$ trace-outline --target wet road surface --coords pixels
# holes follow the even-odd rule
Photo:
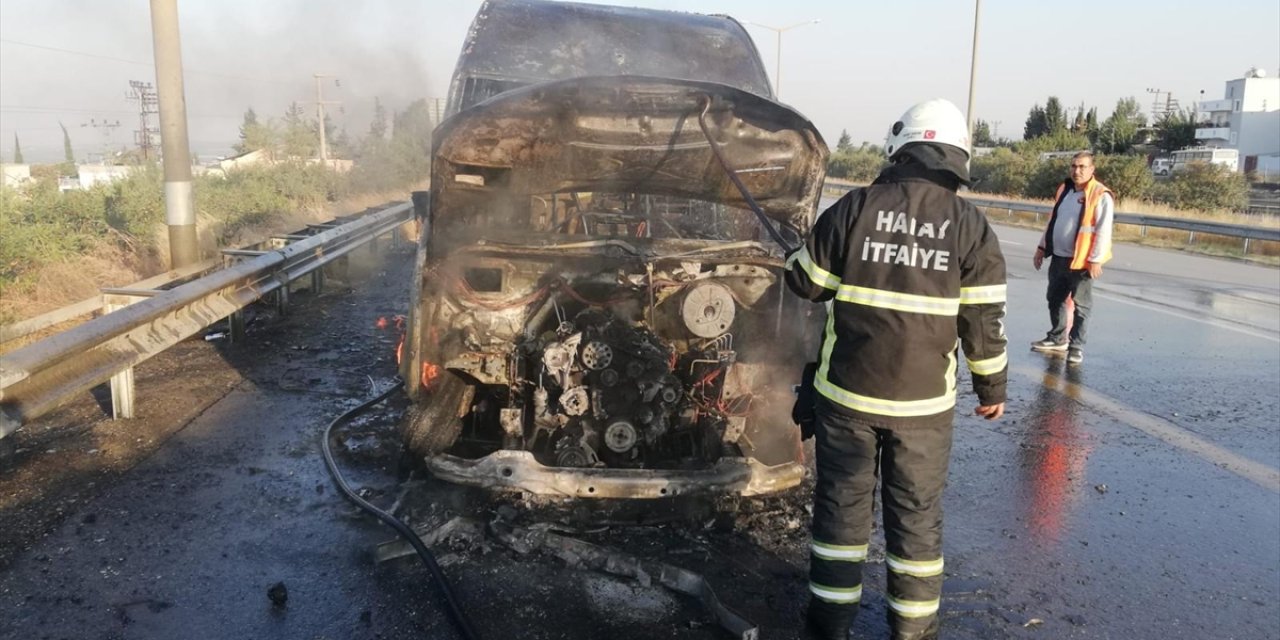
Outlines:
[[[1122,245],[1095,288],[1095,312],[1085,364],[1077,368],[1027,349],[1045,331],[1044,275],[1030,268],[1035,233],[999,227],[1010,268],[1010,402],[1007,417],[992,424],[967,415],[976,403],[963,378],[947,507],[944,638],[1149,638],[1280,638],[1280,271],[1221,260]],[[247,347],[186,343],[179,364],[155,363],[154,382],[139,385],[142,419],[125,428],[102,419],[92,402],[54,417],[70,436],[34,427],[14,441],[26,451],[0,465],[0,638],[456,638],[424,569],[411,558],[375,564],[372,549],[394,535],[337,496],[320,459],[318,435],[325,424],[394,376],[393,337],[374,322],[404,311],[406,251],[352,269],[355,291],[305,296],[290,317],[261,322]],[[484,538],[447,541],[436,549],[483,638],[724,638],[696,603],[659,588],[582,569],[545,554],[520,554]],[[728,605],[760,626],[763,638],[793,638],[804,594],[806,495],[801,491],[766,500],[721,504],[661,526],[578,528],[583,539],[702,572]],[[439,484],[402,465],[392,427],[400,406],[376,410],[339,433],[338,450],[349,480],[417,526],[439,526],[456,515],[489,521],[504,503],[521,525],[550,519],[544,512]],[[885,637],[882,554],[873,549],[857,637]],[[148,393],[196,372],[221,394],[178,412]],[[74,470],[80,488],[30,492]],[[126,461],[96,475],[85,470],[107,453]],[[278,582],[289,588],[286,606],[273,606],[266,590]],[[135,458],[114,450],[137,439]]]

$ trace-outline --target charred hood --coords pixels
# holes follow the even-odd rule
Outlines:
[[[812,123],[791,108],[759,95],[717,83],[639,76],[600,76],[549,82],[506,92],[448,118],[433,135],[433,207],[441,217],[435,221],[446,228],[491,197],[496,200],[570,191],[628,192],[682,197],[746,208],[747,204],[712,151],[713,141],[766,215],[804,231],[812,222],[825,174],[827,147]],[[710,141],[698,121],[703,110]]]

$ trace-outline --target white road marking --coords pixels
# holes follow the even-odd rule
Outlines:
[[[1016,242],[1008,240],[1004,240],[1002,239],[998,241],[1003,244],[1007,244],[1012,245],[1021,246],[1025,243]]]
[[[1237,475],[1275,493],[1280,493],[1280,470],[1238,455],[1210,442],[1171,422],[1127,406],[1104,394],[1068,381],[1054,373],[1038,372],[1028,367],[1011,368],[1021,376],[1029,378],[1063,394],[1067,397],[1099,410],[1120,422],[1126,424],[1180,449],[1188,452],[1214,465]]]
[[[1199,317],[1186,312],[1155,304],[1146,303],[1120,295],[1104,293],[1097,293],[1098,297],[1177,317],[1210,325],[1219,328],[1237,332],[1242,334],[1275,342],[1280,344],[1280,338],[1275,335],[1211,318]]]

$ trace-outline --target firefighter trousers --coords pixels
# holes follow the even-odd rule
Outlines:
[[[947,475],[952,438],[951,421],[939,426],[896,429],[876,428],[831,410],[818,402],[816,426],[816,477],[810,563],[811,606],[843,609],[851,620],[862,599],[862,572],[872,528],[874,493],[879,478],[886,549],[888,612],[895,639],[930,638],[936,632],[944,565],[942,551],[942,497]]]

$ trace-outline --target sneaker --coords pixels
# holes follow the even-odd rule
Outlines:
[[[1067,361],[1070,364],[1079,364],[1083,362],[1084,357],[1082,349],[1073,347],[1068,350]]]
[[[1068,349],[1068,344],[1066,341],[1056,342],[1047,337],[1046,338],[1032,343],[1031,346],[1032,350],[1044,352],[1053,351],[1062,351]]]

